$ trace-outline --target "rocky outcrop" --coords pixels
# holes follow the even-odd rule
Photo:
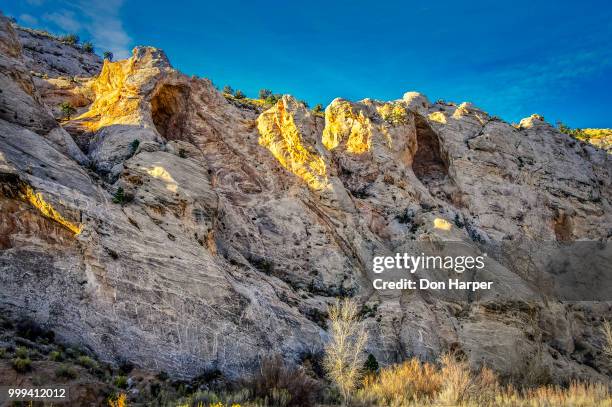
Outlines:
[[[45,134],[58,125],[56,121],[49,115],[47,110],[40,104],[41,100],[34,87],[32,79],[23,61],[22,54],[22,48],[14,29],[7,19],[2,19],[2,56],[0,60],[2,77],[0,77],[2,93],[0,94],[2,106],[0,118],[11,121],[28,128],[41,134]]]
[[[292,98],[284,96],[277,104],[275,109],[271,109],[263,113],[258,119],[258,130],[260,134],[259,143],[269,149],[282,166],[302,179],[311,187],[318,190],[329,188],[328,175],[328,170],[323,159],[316,150],[317,126],[315,117],[302,105]]]
[[[612,150],[612,129],[606,129],[586,128],[578,131],[577,137],[579,140],[583,140],[593,145],[598,148],[603,149],[610,153]]]
[[[80,46],[62,42],[60,39],[42,31],[34,30],[16,26],[15,31],[22,49],[23,58],[26,66],[31,71],[42,75],[48,78],[67,77],[91,77],[99,74],[102,63],[101,57],[92,52],[84,52]]]
[[[5,18],[0,18],[0,25],[2,43],[0,57],[0,120],[7,121],[18,125],[23,128],[36,132],[47,139],[63,152],[83,164],[87,164],[88,160],[78,148],[71,137],[60,127],[47,106],[45,106],[23,59],[22,48],[12,24]]]
[[[354,295],[363,306],[370,337],[368,348],[384,364],[416,355],[429,360],[450,349],[465,353],[473,365],[488,364],[506,376],[537,355],[558,382],[572,377],[603,378],[611,372],[596,356],[603,345],[597,330],[603,317],[612,317],[609,303],[566,304],[555,299],[542,303],[523,264],[496,256],[487,272],[496,289],[477,297],[467,293],[456,297],[373,290],[372,257],[409,250],[413,243],[459,242],[474,253],[502,251],[503,242],[529,241],[609,240],[612,224],[610,210],[612,167],[607,152],[578,142],[535,117],[512,126],[472,106],[430,102],[414,91],[390,102],[333,100],[322,119],[288,95],[262,113],[228,102],[208,80],[186,76],[173,69],[161,50],[138,46],[128,60],[104,63],[98,76],[67,81],[49,63],[33,66],[24,55],[14,28],[3,17],[1,26],[0,171],[2,194],[0,201],[0,304],[14,313],[30,316],[56,332],[59,338],[89,347],[104,361],[124,360],[186,378],[216,368],[233,377],[251,369],[262,354],[278,351],[293,362],[321,351],[326,340],[326,305],[337,296]],[[78,111],[61,120],[53,108],[65,97]],[[94,61],[73,69],[68,61],[62,64],[71,74],[88,76]],[[41,53],[58,47],[42,44]],[[62,58],[80,61],[67,52]]]

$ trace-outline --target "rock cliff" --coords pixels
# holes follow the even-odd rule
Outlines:
[[[68,342],[82,344],[110,363],[125,359],[145,368],[164,370],[176,376],[191,377],[213,368],[235,377],[252,368],[260,355],[277,351],[293,362],[321,351],[327,338],[325,307],[337,296],[353,295],[362,303],[370,336],[368,351],[387,364],[414,355],[429,360],[448,350],[463,352],[473,365],[490,365],[506,376],[537,359],[560,382],[576,377],[602,379],[612,372],[600,356],[603,339],[598,329],[604,318],[612,319],[611,302],[537,301],[531,280],[507,262],[496,262],[489,275],[498,288],[480,297],[450,299],[404,292],[378,292],[372,288],[372,256],[403,251],[412,242],[461,242],[476,252],[495,249],[501,242],[590,240],[606,242],[612,234],[612,167],[609,153],[561,133],[535,115],[513,126],[467,103],[434,103],[412,91],[391,102],[333,100],[322,117],[287,95],[271,106],[246,109],[226,98],[208,80],[180,74],[160,49],[137,46],[128,60],[108,62],[44,35],[17,27],[0,18],[0,306],[6,313],[31,316]],[[68,101],[76,111],[64,117],[57,104]]]

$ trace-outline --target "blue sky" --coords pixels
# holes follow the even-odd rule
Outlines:
[[[335,96],[356,100],[368,97],[384,100],[399,99],[405,91],[415,90],[425,94],[432,100],[470,101],[487,111],[508,121],[516,121],[533,113],[541,113],[550,122],[562,121],[573,127],[612,127],[612,4],[608,1],[551,1],[524,0],[506,1],[318,1],[189,1],[163,2],[132,0],[87,1],[83,0],[19,0],[3,4],[3,12],[16,18],[23,25],[44,29],[57,34],[75,32],[84,40],[93,40],[98,54],[107,49],[124,58],[134,45],[151,45],[164,49],[175,67],[186,73],[209,78],[218,86],[229,84],[253,97],[261,87],[280,93],[289,93],[310,103],[327,105]]]

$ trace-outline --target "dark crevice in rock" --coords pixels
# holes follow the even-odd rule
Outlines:
[[[163,84],[157,91],[151,100],[151,112],[153,121],[159,134],[167,140],[182,140],[184,134],[187,111],[187,103],[189,95],[189,90],[186,86]]]
[[[448,164],[442,152],[438,135],[434,131],[429,125],[424,118],[417,116],[415,121],[417,134],[417,150],[413,159],[412,168],[416,176],[430,191],[436,197],[446,200],[450,200],[449,191],[449,187],[452,186],[452,181],[449,176]]]
[[[416,122],[417,138],[417,144],[418,148],[414,157],[412,166],[415,174],[423,184],[428,185],[433,182],[442,180],[448,176],[448,167],[442,157],[439,140],[437,135],[424,119],[417,118]]]
[[[568,241],[572,239],[573,235],[573,223],[571,217],[563,211],[558,211],[554,220],[554,228],[555,236],[557,241]]]
[[[76,123],[72,123],[68,122],[68,123],[62,126],[66,132],[70,135],[75,142],[79,149],[86,155],[88,154],[91,141],[95,133],[87,130],[86,128]]]

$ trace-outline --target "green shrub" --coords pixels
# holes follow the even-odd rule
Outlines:
[[[571,134],[571,128],[560,121],[558,121],[557,124],[557,129],[561,132],[567,134]]]
[[[413,211],[408,208],[407,207],[404,211],[399,214],[395,216],[399,223],[406,224],[412,223],[414,219],[415,215]]]
[[[262,258],[258,257],[260,258],[250,258],[249,261],[255,268],[264,273],[268,275],[270,275],[274,270],[274,264],[266,259]]]
[[[237,99],[243,99],[247,96],[240,90],[236,90],[234,94],[234,97]]]
[[[225,85],[222,92],[225,94],[233,95],[234,93],[234,91],[232,87],[228,85]]]
[[[309,104],[304,100],[300,100],[299,103],[301,103],[301,104],[305,106],[303,107],[309,108]]]
[[[114,57],[113,53],[110,51],[104,51],[103,56],[103,58],[107,60],[112,61]]]
[[[577,139],[583,139],[581,140],[588,139],[588,138],[587,134],[582,130],[578,128],[574,129],[571,128],[560,121],[558,122],[557,123],[557,128],[560,132],[571,136]]]
[[[124,203],[126,201],[125,197],[125,193],[123,188],[121,187],[119,187],[115,193],[113,197],[113,203],[120,204]]]
[[[82,366],[88,369],[93,369],[97,367],[97,365],[96,361],[91,358],[87,356],[79,356],[77,359],[77,363]]]
[[[20,373],[23,373],[31,370],[31,366],[32,362],[29,358],[22,358],[18,357],[12,360],[12,368],[13,366],[14,370]]]
[[[259,99],[265,100],[273,95],[271,90],[267,89],[262,89],[260,90],[259,91]]]
[[[137,138],[130,143],[130,156],[132,156],[136,153],[138,148],[140,144],[140,142]]]
[[[77,348],[71,347],[65,350],[66,355],[70,358],[76,358],[80,355],[80,351]]]
[[[360,318],[367,318],[376,317],[376,315],[378,308],[378,304],[374,304],[370,307],[368,304],[364,304],[361,309],[359,313]]]
[[[265,101],[267,104],[271,104],[272,105],[277,103],[278,101],[282,96],[277,94],[275,95],[271,95],[266,98]]]
[[[29,352],[27,348],[23,347],[18,347],[15,352],[15,356],[18,358],[22,358],[23,359],[28,358],[29,354]]]
[[[64,101],[59,105],[62,115],[62,117],[66,119],[70,119],[72,115],[76,112],[76,110],[68,101]]]
[[[369,373],[373,374],[378,372],[379,368],[379,364],[374,356],[375,355],[369,354],[365,362],[364,363],[363,369],[365,373]]]
[[[0,359],[4,358],[6,355],[6,348],[0,348]]]
[[[133,363],[128,360],[121,360],[119,364],[119,370],[121,374],[122,375],[126,375],[130,373],[134,368],[135,367]]]
[[[93,53],[94,51],[94,46],[92,42],[86,41],[88,42],[84,42],[82,46],[82,50],[88,53]]]
[[[407,114],[405,110],[395,105],[392,109],[388,111],[381,115],[384,121],[392,125],[397,125],[406,124],[408,119],[407,118]]]
[[[323,112],[323,108],[322,104],[318,104],[313,108],[313,112],[316,113],[321,113]]]
[[[327,320],[328,314],[325,312],[323,312],[316,308],[311,308],[306,311],[306,317],[324,329],[327,329]],[[312,280],[308,288],[310,290],[314,290],[313,285],[314,285]]]
[[[45,337],[50,339],[54,339],[54,333],[51,331],[47,331],[41,327],[38,323],[28,318],[23,318],[25,319],[21,319],[14,324],[8,325],[3,325],[4,328],[10,328],[14,326],[15,330],[15,336],[26,339],[30,341],[36,341],[40,339]]]
[[[128,381],[126,376],[120,375],[121,376],[117,376],[114,380],[114,385],[119,388],[125,389],[128,385]]]
[[[49,355],[49,360],[52,361],[58,362],[63,360],[64,359],[63,354],[59,351],[51,351]]]
[[[455,225],[459,228],[463,228],[465,225],[465,223],[464,223],[459,215],[460,214],[455,214],[454,221]]]
[[[74,379],[77,377],[77,373],[75,369],[66,365],[61,365],[61,366],[57,368],[55,372],[56,376],[56,377],[61,378]]]
[[[69,34],[61,37],[60,36],[60,41],[71,45],[75,45],[79,43],[80,40],[78,35],[74,34]]]

